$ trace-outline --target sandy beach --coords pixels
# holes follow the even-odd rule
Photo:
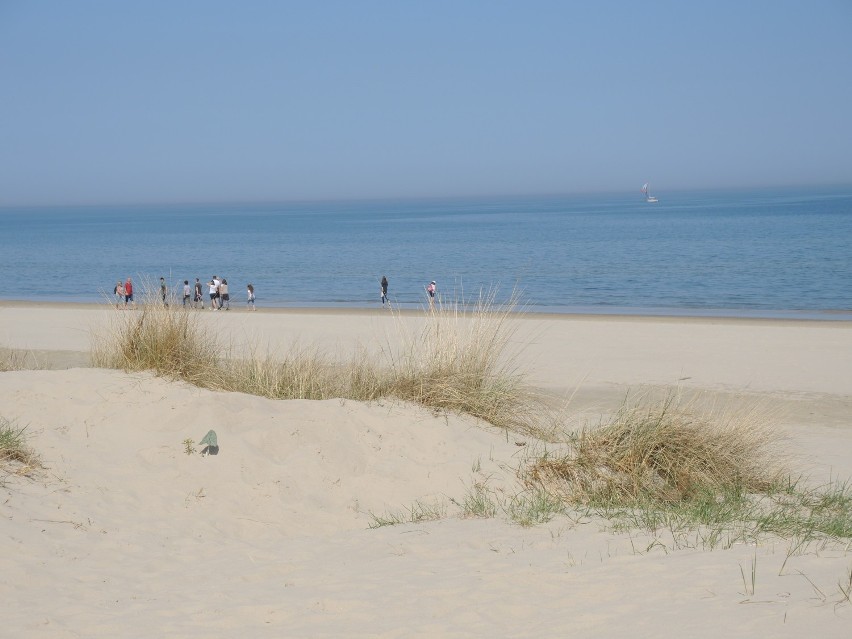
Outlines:
[[[0,475],[0,530],[5,548],[0,564],[4,635],[12,637],[474,637],[611,636],[653,637],[850,637],[852,605],[841,589],[852,579],[852,547],[828,544],[796,554],[784,540],[719,548],[675,547],[647,532],[614,532],[600,519],[562,517],[528,528],[502,518],[461,518],[456,505],[477,481],[507,494],[519,489],[514,469],[540,442],[496,430],[468,416],[445,415],[399,402],[277,401],[236,393],[214,392],[140,373],[90,368],[91,339],[121,312],[104,306],[1,302],[0,353],[16,352],[32,370],[0,372],[0,416],[24,426],[46,469],[32,477]],[[627,394],[673,388],[728,405],[759,402],[772,408],[778,435],[800,471],[816,482],[852,476],[852,322],[833,321],[525,315],[512,319],[518,367],[583,425],[617,409]],[[340,354],[377,348],[418,327],[422,315],[371,310],[262,310],[235,311],[198,311],[206,330],[227,341],[237,353],[254,345],[275,354],[299,342]],[[378,520],[425,503],[442,505],[446,515],[433,521],[372,527]],[[210,428],[216,431],[221,451],[215,456],[186,455],[183,440],[200,440]]]

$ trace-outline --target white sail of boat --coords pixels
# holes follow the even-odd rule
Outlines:
[[[657,198],[651,195],[649,183],[645,183],[641,190],[646,196],[646,202],[650,203],[654,203],[659,202]]]

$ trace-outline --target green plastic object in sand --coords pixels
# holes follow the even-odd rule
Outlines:
[[[208,432],[200,442],[200,445],[205,446],[212,448],[218,448],[217,440],[217,436],[214,430],[209,430]]]

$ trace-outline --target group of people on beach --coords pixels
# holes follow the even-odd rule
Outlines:
[[[124,284],[119,279],[114,288],[114,294],[116,298],[116,304],[117,308],[121,308],[123,303],[125,308],[129,306],[135,306],[133,286],[131,278],[129,276]]]
[[[182,299],[182,304],[185,308],[190,305],[195,308],[205,309],[204,298],[204,290],[206,286],[209,297],[211,310],[230,310],[230,297],[228,280],[214,275],[211,280],[203,284],[197,276],[193,285],[187,280],[183,280]],[[123,282],[119,279],[114,288],[114,292],[117,308],[135,307],[133,283],[130,276]],[[256,311],[256,299],[254,285],[248,282],[246,289],[248,310]],[[162,302],[166,307],[169,303],[169,295],[168,286],[164,277],[159,277],[159,291]],[[380,293],[382,304],[390,304],[388,293],[389,283],[387,277],[383,276],[380,283]],[[430,307],[434,305],[437,288],[436,282],[433,280],[425,286]]]
[[[190,305],[194,308],[204,309],[204,286],[208,289],[211,310],[230,310],[230,296],[227,279],[215,276],[203,286],[197,276],[193,287],[188,280],[184,280],[182,294],[182,304],[185,308]],[[117,308],[135,307],[132,279],[129,276],[123,284],[119,279],[114,288]],[[160,277],[159,284],[159,291],[162,302],[166,307],[169,303],[169,293],[167,284],[164,277]],[[256,299],[254,287],[250,282],[247,286],[247,300],[248,310],[256,311]]]
[[[205,285],[208,289],[211,310],[230,310],[230,294],[227,279],[215,275]],[[188,280],[184,280],[183,303],[185,307],[188,304],[192,289],[193,305],[195,308],[200,303],[202,310],[204,307],[203,290],[199,278],[195,278],[194,286],[191,290]],[[248,311],[256,311],[255,299],[256,300],[254,285],[248,282],[246,290]]]

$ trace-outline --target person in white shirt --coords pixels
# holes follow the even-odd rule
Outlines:
[[[219,306],[218,301],[218,294],[220,282],[215,274],[212,280],[208,282],[209,290],[209,294],[211,302],[211,310],[218,310]]]

